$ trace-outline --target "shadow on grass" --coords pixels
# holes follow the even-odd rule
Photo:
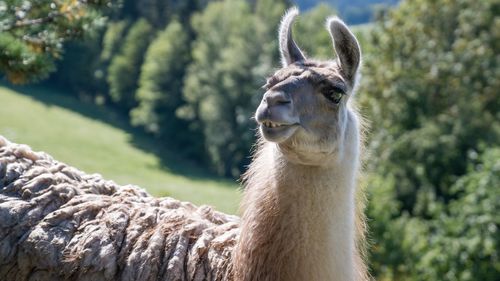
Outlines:
[[[215,180],[235,184],[232,180],[225,178],[218,177],[210,172],[195,161],[191,161],[180,156],[172,151],[165,148],[165,144],[137,128],[135,128],[128,123],[125,116],[117,111],[111,108],[83,102],[72,96],[63,94],[60,90],[42,86],[15,86],[0,81],[0,85],[11,89],[23,95],[42,103],[48,107],[55,106],[67,109],[79,114],[87,118],[103,122],[128,133],[131,137],[128,142],[135,147],[146,152],[155,154],[160,160],[161,169],[197,180]]]

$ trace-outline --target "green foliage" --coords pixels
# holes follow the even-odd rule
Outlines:
[[[109,65],[107,78],[109,85],[110,96],[114,102],[119,104],[126,113],[136,105],[135,94],[138,85],[138,81],[140,72],[140,68],[143,62],[144,56],[150,41],[153,34],[153,30],[150,24],[145,19],[140,19],[134,23],[128,32],[120,49],[119,54],[114,57]]]
[[[166,25],[172,18],[176,18],[183,23],[187,23],[192,13],[204,6],[207,1],[193,0],[185,0],[181,1],[175,0],[140,0],[135,2],[135,7],[138,16],[146,19],[156,27],[161,27]]]
[[[307,56],[320,59],[331,59],[334,57],[334,53],[332,41],[326,27],[326,18],[336,14],[336,11],[330,6],[325,3],[323,3],[316,6],[302,15],[295,25],[294,30],[294,37],[296,37],[297,44],[305,51]]]
[[[375,27],[370,37],[370,51],[365,58],[363,82],[359,94],[364,112],[368,112],[372,130],[369,147],[373,156],[368,163],[371,176],[368,190],[372,190],[369,213],[374,241],[372,256],[374,273],[381,279],[440,280],[492,280],[499,274],[498,259],[498,198],[498,161],[491,158],[491,154],[498,156],[500,137],[500,120],[498,92],[500,86],[499,63],[500,39],[498,15],[500,5],[495,0],[479,1],[466,0],[440,1],[419,0],[403,2],[398,8],[386,14]],[[378,203],[392,207],[382,209]],[[478,162],[478,169],[471,169]]]
[[[86,2],[68,0],[44,1],[7,0],[0,2],[0,52],[0,72],[4,73],[12,83],[23,83],[44,78],[55,69],[53,60],[61,56],[63,43],[68,39],[81,38],[103,23],[103,18],[99,15],[98,10],[111,5],[111,1],[84,1]]]
[[[379,279],[400,280],[494,280],[500,273],[500,236],[498,232],[500,225],[500,217],[498,213],[500,206],[500,148],[490,148],[470,164],[468,172],[458,179],[450,188],[455,198],[445,205],[435,201],[435,216],[431,218],[412,216],[407,213],[401,214],[399,208],[400,204],[394,197],[395,181],[372,176],[370,206],[368,212],[372,219],[370,231],[373,241],[371,260],[372,268]]]
[[[126,29],[129,24],[125,19],[120,21],[116,21],[108,23],[106,30],[102,39],[102,51],[100,55],[100,59],[105,62],[109,62],[118,51],[120,46],[123,42],[124,37]]]
[[[257,71],[256,75],[263,77],[269,74],[270,69],[273,69],[279,62],[279,54],[277,32],[277,28],[280,22],[281,17],[286,9],[287,8],[286,1],[280,0],[257,0],[255,4],[255,15],[257,18],[255,22],[256,28],[256,38],[252,39],[259,41],[261,45],[262,51],[255,71]]]
[[[48,79],[48,83],[66,91],[69,90],[67,94],[72,94],[80,99],[99,104],[103,104],[110,99],[108,94],[107,71],[112,59],[119,51],[129,24],[127,20],[109,22],[106,26],[106,29],[102,29],[98,33],[83,40],[68,42],[65,48],[64,60],[58,62],[56,67],[58,71]]]
[[[457,0],[440,3],[425,1],[404,3],[390,15],[373,37],[373,43],[377,53],[366,59],[365,67],[364,88],[359,92],[366,92],[365,105],[374,119],[372,146],[380,156],[375,164],[381,173],[392,173],[398,183],[398,196],[404,203],[404,209],[424,215],[426,209],[425,202],[420,202],[417,190],[423,188],[433,190],[438,200],[446,201],[449,196],[449,188],[459,175],[466,173],[467,154],[480,152],[482,147],[497,144],[500,139],[500,127],[498,112],[500,104],[496,94],[500,86],[498,47],[499,34],[495,32],[494,1],[475,1]],[[469,11],[483,15],[479,17]]]
[[[396,5],[401,0],[294,0],[292,2],[298,5],[303,11],[313,9],[323,3],[331,6],[338,10],[342,18],[350,25],[367,23],[371,21],[379,9],[385,8]]]
[[[330,60],[335,58],[332,40],[326,26],[326,20],[327,18],[338,14],[336,10],[326,3],[321,3],[301,15],[299,19],[294,26],[294,36],[301,49],[305,52],[307,57],[318,59]],[[363,53],[370,52],[371,45],[368,41],[369,34],[373,28],[373,24],[366,24],[364,25],[357,25],[351,27],[363,49]]]
[[[228,176],[234,176],[240,173],[240,169],[248,161],[246,157],[253,139],[253,132],[247,129],[252,126],[251,118],[258,99],[255,92],[263,78],[256,75],[261,69],[255,70],[256,64],[264,50],[256,35],[257,31],[256,18],[251,12],[249,5],[244,0],[232,1],[213,2],[201,13],[194,16],[192,21],[197,37],[193,44],[193,61],[189,67],[184,90],[184,96],[189,105],[179,110],[179,114],[194,124],[203,132],[206,150],[211,164],[218,173]]]
[[[7,78],[14,83],[23,83],[30,79],[33,80],[36,78],[43,78],[50,72],[54,70],[54,64],[49,54],[44,54],[36,51],[20,40],[8,33],[0,33],[0,49],[2,50],[0,53],[0,71],[6,74]]]
[[[147,131],[167,141],[169,145],[174,145],[189,155],[199,153],[203,147],[198,138],[192,136],[197,132],[190,129],[189,123],[177,117],[175,113],[177,109],[184,104],[182,95],[183,79],[187,65],[190,59],[189,39],[186,30],[179,22],[174,20],[155,38],[148,48],[142,68],[136,97],[139,104],[131,112],[131,121],[133,125],[142,126]],[[175,138],[170,137],[175,134]]]
[[[500,237],[499,233],[500,219],[498,212],[500,208],[500,147],[487,149],[479,159],[469,166],[469,172],[458,179],[451,189],[456,198],[449,203],[449,215],[441,216],[434,228],[436,232],[432,234],[440,248],[440,252],[429,248],[424,257],[423,263],[420,268],[430,268],[427,280],[436,279],[440,276],[445,276],[449,279],[467,280],[493,280],[500,275]],[[440,266],[434,265],[445,262]]]
[[[145,126],[146,130],[159,135],[161,130],[168,128],[162,128],[163,123],[159,114],[168,114],[166,122],[175,117],[175,111],[182,101],[182,80],[178,77],[183,77],[183,73],[189,58],[189,49],[184,48],[188,44],[186,35],[181,24],[176,21],[172,21],[164,31],[160,32],[148,48],[145,59],[141,72],[139,87],[136,96],[139,102],[139,106],[132,111],[132,124]]]

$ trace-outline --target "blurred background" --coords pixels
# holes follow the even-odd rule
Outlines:
[[[227,213],[236,213],[240,195],[237,180],[248,164],[256,126],[251,117],[261,97],[264,81],[279,65],[276,30],[281,16],[288,7],[296,4],[303,11],[294,28],[296,41],[311,57],[333,59],[332,43],[324,26],[326,16],[338,14],[349,24],[361,42],[364,58],[361,83],[356,98],[367,125],[364,175],[360,185],[366,190],[369,233],[368,259],[372,275],[378,280],[500,280],[500,55],[500,0],[334,0],[322,2],[313,0],[294,1],[282,0],[143,0],[99,1],[55,0],[51,1],[7,0],[0,3],[0,134],[15,142],[28,144],[37,150],[46,151],[57,159],[90,173],[98,173],[121,184],[137,184],[157,196],[170,196],[200,204],[209,204]]]

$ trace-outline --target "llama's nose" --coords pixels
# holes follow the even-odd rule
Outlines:
[[[286,105],[291,103],[291,100],[289,96],[285,93],[281,91],[269,91],[264,94],[263,101],[268,104],[266,105],[270,107],[281,105]]]

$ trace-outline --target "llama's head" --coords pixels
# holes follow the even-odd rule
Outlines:
[[[347,103],[353,92],[356,85],[357,72],[361,61],[361,53],[359,45],[354,35],[340,19],[332,17],[327,20],[327,28],[333,41],[332,53],[336,53],[338,59],[331,61],[317,61],[308,59],[293,40],[291,28],[294,19],[298,14],[298,10],[292,7],[283,18],[279,32],[279,43],[282,61],[282,67],[269,78],[265,86],[266,92],[256,112],[256,119],[260,126],[260,132],[264,140],[276,143],[279,149],[291,160],[300,164],[317,165],[326,163],[332,159],[338,159],[346,144],[350,140],[354,141],[350,135],[357,133],[357,122],[355,114],[350,110]]]

